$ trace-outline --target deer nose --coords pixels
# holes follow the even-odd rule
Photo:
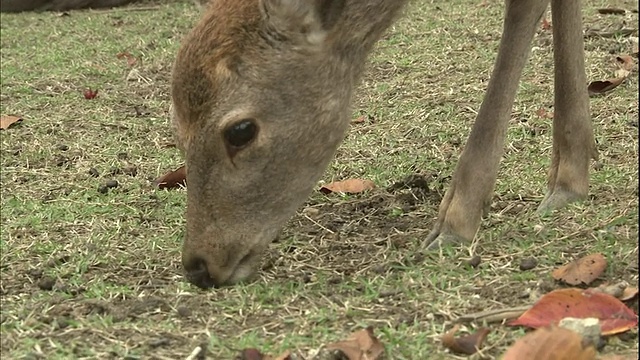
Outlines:
[[[210,276],[207,265],[206,260],[200,257],[195,257],[188,259],[183,259],[183,267],[185,271],[185,276],[189,282],[198,287],[204,289],[208,289],[213,287],[217,285],[216,281]]]

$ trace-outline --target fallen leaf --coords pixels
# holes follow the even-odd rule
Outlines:
[[[347,360],[374,360],[381,359],[384,352],[384,347],[380,341],[373,335],[373,328],[370,326],[364,329],[355,332],[346,340],[337,342],[326,345],[325,348],[329,350],[337,350],[343,353]]]
[[[347,180],[334,182],[325,185],[320,188],[319,191],[325,194],[329,194],[333,192],[346,193],[350,194],[364,192],[362,191],[370,190],[375,188],[375,184],[373,181],[360,179],[349,179]]]
[[[90,99],[94,99],[98,94],[98,90],[93,90],[90,88],[83,90],[83,92],[84,98],[90,100]]]
[[[136,64],[137,60],[137,58],[127,52],[123,52],[119,53],[115,56],[119,59],[126,58],[128,66],[131,67],[132,67]]]
[[[583,318],[595,318],[600,321],[601,331],[603,336],[624,332],[636,326],[638,319],[634,312],[618,299],[605,293],[573,288],[554,290],[543,296],[527,311],[515,320],[508,322],[509,326],[524,326],[532,328],[538,328],[557,324],[565,317]]]
[[[589,284],[600,276],[607,266],[607,262],[604,256],[600,253],[595,253],[573,261],[553,271],[552,275],[554,279],[559,280],[571,285]]]
[[[586,291],[593,292],[601,292],[610,295],[619,299],[622,301],[627,301],[632,299],[638,295],[638,288],[634,287],[629,287],[627,281],[623,281],[613,285],[606,283],[599,286],[595,288],[590,288]]]
[[[366,119],[366,116],[364,115],[362,115],[357,118],[352,120],[351,123],[354,124],[364,123]]]
[[[243,349],[237,358],[239,360],[264,360],[265,356],[258,350],[253,348],[246,348],[248,349]]]
[[[552,27],[550,22],[548,21],[546,16],[544,16],[542,20],[542,23],[541,28],[544,30],[550,30]]]
[[[5,130],[9,128],[13,124],[21,122],[23,119],[20,117],[10,115],[4,116],[5,115],[1,116],[0,117],[0,130]]]
[[[620,298],[621,301],[627,301],[632,299],[637,296],[639,291],[638,288],[634,287],[627,287],[623,292],[622,296]]]
[[[159,189],[172,189],[186,186],[186,169],[184,165],[177,169],[162,176],[158,178],[154,181],[157,185]]]
[[[613,78],[603,81],[595,81],[591,82],[588,86],[588,91],[590,96],[601,94],[612,90],[620,85],[624,81],[626,77],[617,77]]]
[[[502,360],[536,360],[540,359],[551,360],[591,360],[596,359],[596,349],[591,345],[584,346],[580,335],[570,330],[558,327],[545,327],[529,333],[515,342],[503,355]]]
[[[554,116],[554,112],[548,112],[543,106],[536,111],[536,115],[542,118],[552,119]]]
[[[460,325],[455,325],[451,330],[444,334],[441,338],[443,345],[455,353],[460,354],[471,355],[477,352],[480,348],[486,337],[490,331],[488,328],[480,328],[474,333],[458,337],[455,337],[455,333],[459,330]]]
[[[621,55],[616,57],[616,61],[619,67],[630,72],[633,70],[635,64],[634,63],[633,57],[629,55]]]
[[[622,297],[625,290],[628,286],[628,282],[619,282],[621,283],[614,284],[604,283],[599,286],[595,288],[590,288],[589,291],[596,292],[601,292],[610,295],[619,299]]]
[[[623,9],[615,8],[599,8],[597,10],[599,14],[608,14],[623,15],[627,12]]]

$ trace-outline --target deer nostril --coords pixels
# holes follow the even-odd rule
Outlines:
[[[197,257],[183,263],[185,272],[185,276],[189,282],[203,289],[208,289],[214,287],[215,283],[209,274],[208,271],[205,260],[201,258]]]

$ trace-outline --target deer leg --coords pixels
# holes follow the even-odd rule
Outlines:
[[[555,78],[554,91],[553,145],[551,166],[549,172],[547,193],[537,212],[546,212],[563,206],[571,202],[584,199],[588,191],[590,158],[597,159],[597,155],[589,110],[589,101],[586,84],[581,16],[581,1],[572,1],[552,0]]]
[[[528,58],[532,39],[541,18],[550,0],[506,0],[503,33],[492,75],[483,101],[465,147],[458,162],[450,186],[441,202],[435,227],[426,239],[425,244],[431,249],[446,243],[458,243],[471,241],[479,228],[483,213],[490,203],[496,180],[500,159],[503,153],[504,138],[522,71]]]

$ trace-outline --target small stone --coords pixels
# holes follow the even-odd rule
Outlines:
[[[302,280],[301,278],[302,283],[309,283],[313,280],[312,279],[310,275],[305,273],[305,274],[302,275]]]
[[[567,317],[560,320],[559,325],[561,327],[574,331],[582,336],[585,341],[596,346],[598,345],[601,334],[601,327],[598,318],[577,318]]]
[[[170,340],[166,338],[159,338],[157,339],[153,339],[150,341],[149,342],[149,346],[153,348],[155,348],[163,346],[170,344]]]
[[[190,317],[192,313],[191,309],[185,306],[178,306],[176,310],[179,316],[186,318]]]
[[[43,274],[42,270],[38,269],[32,269],[27,272],[27,274],[30,276],[35,279],[37,279],[41,278]]]
[[[105,186],[108,188],[115,188],[119,186],[119,184],[117,180],[112,179],[105,182]]]
[[[122,169],[123,173],[129,176],[135,177],[137,175],[138,171],[137,167],[132,165],[131,166],[127,166]]]
[[[69,159],[67,157],[61,156],[56,159],[56,166],[61,167],[65,165],[69,162]]]
[[[467,262],[471,267],[476,268],[480,265],[481,261],[481,257],[478,255],[474,255],[472,258],[467,261]]]
[[[106,194],[107,193],[109,188],[105,185],[100,185],[98,188],[98,192],[104,194]]]
[[[93,177],[98,177],[99,175],[99,171],[95,168],[90,168],[88,172],[89,175]]]
[[[55,284],[56,280],[50,277],[44,277],[39,281],[38,281],[37,285],[41,290],[48,291],[52,290]]]
[[[62,151],[66,151],[70,148],[67,145],[63,144],[59,144],[58,146],[57,144],[57,149]]]
[[[523,271],[531,270],[537,266],[537,260],[533,257],[528,257],[521,260],[519,266],[520,270]]]
[[[602,162],[598,161],[594,162],[593,166],[594,170],[598,171],[603,169],[603,167],[604,167]]]

